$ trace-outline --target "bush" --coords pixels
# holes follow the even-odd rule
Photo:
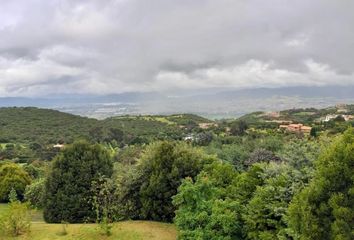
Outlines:
[[[116,214],[117,209],[115,204],[117,200],[115,193],[115,185],[112,180],[104,177],[100,176],[98,180],[92,182],[91,191],[93,195],[90,201],[93,205],[93,209],[96,214],[96,221],[101,231],[104,235],[109,236],[112,234],[112,227],[113,227],[112,223],[114,219],[114,215]]]
[[[96,180],[102,175],[108,177],[112,176],[113,166],[109,152],[101,146],[97,144],[91,145],[85,141],[81,141],[65,148],[57,157],[53,162],[50,173],[45,183],[44,219],[48,222],[53,223],[59,223],[65,221],[72,223],[77,223],[87,221],[93,221],[95,218],[95,213],[89,201],[91,195],[90,190],[92,182]]]
[[[201,172],[194,181],[190,178],[185,179],[179,188],[177,195],[173,197],[173,203],[178,209],[176,212],[175,223],[178,229],[178,239],[221,239],[225,240],[232,239],[242,239],[241,216],[241,205],[238,201],[234,201],[227,197],[229,191],[229,187],[235,179],[237,174],[231,166],[227,164],[222,164],[216,163],[206,172]]]
[[[26,186],[30,184],[31,183],[31,179],[27,172],[23,170],[23,168],[17,164],[11,163],[7,163],[0,166],[0,201],[5,202],[9,201],[8,196],[10,192],[12,188],[13,190],[14,188],[19,199],[23,199],[23,195],[25,191]]]
[[[25,200],[28,201],[31,206],[32,207],[41,209],[42,208],[43,208],[44,201],[45,183],[45,179],[43,178],[36,180],[31,184],[26,186],[24,197]]]
[[[30,230],[31,222],[31,217],[29,207],[27,203],[22,203],[16,199],[16,191],[12,188],[10,195],[10,201],[9,208],[3,212],[0,216],[0,235],[6,235],[17,236],[27,232]]]

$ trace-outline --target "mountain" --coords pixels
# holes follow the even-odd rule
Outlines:
[[[267,111],[287,109],[297,107],[313,107],[320,108],[344,102],[349,103],[354,103],[354,85],[352,86],[299,87],[241,89],[205,89],[189,91],[176,90],[172,93],[164,93],[152,92],[142,93],[134,92],[99,96],[95,95],[62,95],[50,96],[39,98],[0,98],[0,106],[31,106],[57,109],[62,111],[101,119],[112,116],[120,115],[159,114],[193,113],[212,118],[235,117],[255,111]]]

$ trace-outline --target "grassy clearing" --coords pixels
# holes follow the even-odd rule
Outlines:
[[[8,207],[8,205],[4,203],[0,203],[0,214],[3,210],[4,212]]]
[[[112,235],[108,237],[101,234],[96,224],[69,224],[66,228],[67,234],[63,235],[63,224],[48,224],[43,222],[42,212],[37,210],[32,210],[32,220],[31,231],[30,233],[13,238],[13,237],[0,236],[0,240],[44,240],[114,240],[172,240],[176,239],[176,231],[174,225],[171,224],[147,221],[128,221],[115,223],[112,230]],[[8,204],[0,204],[0,213],[8,208]]]
[[[115,223],[113,228],[112,235],[108,237],[101,234],[100,233],[95,224],[71,224],[66,227],[67,234],[63,236],[63,226],[59,224],[33,223],[31,227],[31,233],[14,238],[8,237],[0,237],[1,240],[8,240],[12,239],[25,240],[87,240],[91,239],[98,240],[164,240],[172,240],[176,239],[176,232],[174,226],[171,224],[167,224],[154,222],[136,221],[123,222]]]

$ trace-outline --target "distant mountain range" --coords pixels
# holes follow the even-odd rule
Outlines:
[[[354,103],[354,85],[352,86],[301,87],[267,88],[232,90],[218,89],[213,91],[213,89],[207,89],[195,91],[181,91],[170,94],[163,94],[155,92],[142,93],[134,92],[99,96],[95,95],[61,95],[37,98],[12,97],[0,98],[0,107],[19,106],[31,106],[57,109],[68,112],[81,115],[99,118],[103,118],[114,115],[137,114],[158,114],[187,113],[194,113],[213,118],[233,117],[255,111],[267,111],[303,107],[324,107],[340,103]]]

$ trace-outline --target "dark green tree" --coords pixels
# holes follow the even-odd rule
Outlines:
[[[309,240],[330,240],[334,239],[339,240],[347,240],[354,239],[354,144],[354,129],[350,127],[341,138],[330,147],[321,155],[316,163],[315,175],[311,184],[295,197],[289,207],[289,225],[294,239]]]
[[[147,219],[161,221],[172,221],[174,214],[175,208],[172,203],[172,198],[177,192],[177,190],[184,178],[189,177],[193,178],[201,171],[203,164],[214,160],[214,158],[204,154],[203,152],[184,143],[169,142],[165,141],[153,144],[147,149],[141,159],[139,169],[141,176],[144,180],[139,182],[143,183],[140,188],[141,213],[142,219]]]
[[[91,182],[98,180],[99,176],[111,177],[113,167],[110,155],[103,147],[97,144],[91,145],[83,140],[66,147],[56,158],[53,162],[51,170],[45,184],[45,192],[44,217],[46,221],[51,223],[65,221],[73,223],[83,222],[87,220],[91,221],[95,219],[95,215],[92,206],[89,202]]]
[[[231,125],[230,132],[231,134],[235,136],[240,136],[244,135],[247,129],[248,129],[248,125],[246,121],[242,120],[240,120],[235,122]]]
[[[317,132],[317,128],[313,127],[312,127],[310,132],[310,136],[315,137],[316,138],[318,134]]]

